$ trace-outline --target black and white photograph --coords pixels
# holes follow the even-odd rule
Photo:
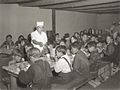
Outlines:
[[[0,0],[0,90],[120,90],[120,0]]]

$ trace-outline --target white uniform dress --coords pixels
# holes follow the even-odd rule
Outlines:
[[[35,31],[31,33],[31,42],[33,45],[33,46],[37,48],[41,51],[43,50],[43,47],[40,47],[40,45],[37,45],[32,42],[32,40],[36,40],[38,42],[42,42],[44,46],[46,44],[48,40],[47,41],[47,36],[45,32],[41,32],[41,35],[36,29]]]

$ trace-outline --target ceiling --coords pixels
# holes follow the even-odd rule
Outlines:
[[[108,13],[112,14],[116,14],[120,13],[120,0],[0,0],[0,3],[3,4],[19,4],[20,6],[27,7],[39,7],[43,9],[49,9],[62,10],[73,11],[80,12],[91,13],[104,14],[108,14]]]

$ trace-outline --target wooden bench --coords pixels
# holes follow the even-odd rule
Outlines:
[[[80,88],[86,84],[91,80],[97,78],[98,74],[97,76],[97,73],[90,73],[90,77],[86,80],[75,87],[73,87],[73,90],[76,90]]]
[[[84,85],[86,84],[91,80],[98,77],[98,76],[102,75],[107,72],[109,72],[109,78],[111,75],[111,63],[109,62],[105,62],[103,61],[99,64],[101,64],[99,68],[98,73],[96,74],[92,73],[94,74],[91,73],[90,77],[85,81],[79,84],[78,86],[74,87],[74,89],[72,90],[76,90],[80,88]],[[107,67],[105,66],[109,67],[107,69],[102,71],[101,73],[100,71],[101,69]]]
[[[53,84],[52,86],[52,90],[76,90],[81,87],[87,83],[91,80],[97,77],[97,73],[91,73],[89,77],[90,78],[84,79],[80,81],[79,78],[72,80],[72,81],[65,84]]]

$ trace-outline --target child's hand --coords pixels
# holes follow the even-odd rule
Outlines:
[[[13,60],[9,62],[9,65],[12,65],[16,63],[16,62],[17,61]]]
[[[25,68],[24,64],[20,64],[19,66],[20,70],[24,70]]]

